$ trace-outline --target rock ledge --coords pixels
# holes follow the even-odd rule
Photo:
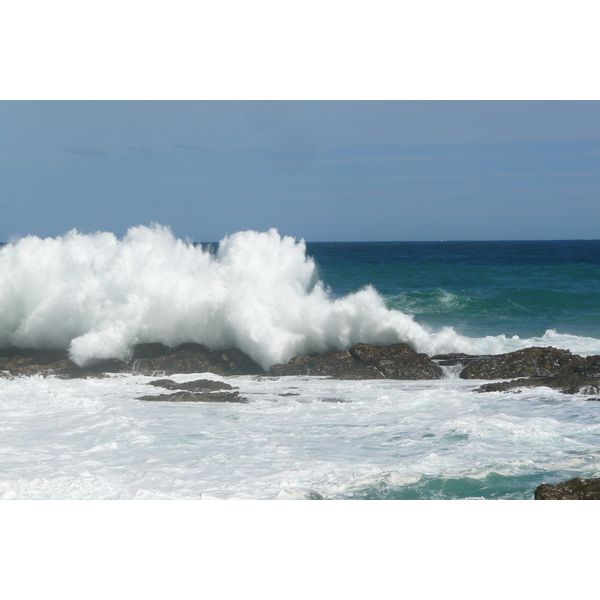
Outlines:
[[[558,483],[554,485],[550,484],[543,484],[537,487],[534,496],[535,500],[600,500],[600,478],[589,478],[587,479],[575,478],[568,481]]]
[[[399,344],[383,347],[377,347],[367,344],[356,344],[347,351],[334,351],[321,354],[300,355],[294,357],[286,364],[274,365],[269,372],[274,376],[301,375],[327,376],[338,379],[351,380],[372,379],[426,380],[439,379],[444,375],[441,367],[435,363],[425,354],[416,353],[408,344]]]

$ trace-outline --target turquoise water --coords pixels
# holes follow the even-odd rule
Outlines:
[[[340,297],[371,284],[384,296],[388,307],[412,314],[420,324],[436,328],[451,326],[459,333],[471,337],[499,335],[526,337],[541,336],[550,328],[560,333],[600,338],[600,240],[586,241],[450,242],[307,243],[307,253],[314,257],[319,268],[319,274],[335,296]]]

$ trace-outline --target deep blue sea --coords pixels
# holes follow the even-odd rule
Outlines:
[[[536,485],[581,477],[600,477],[600,402],[543,388],[524,388],[516,393],[475,391],[483,382],[461,379],[450,367],[443,379],[432,381],[339,381],[317,377],[228,377],[248,404],[139,402],[138,397],[161,392],[149,384],[155,377],[127,374],[85,380],[12,376],[0,370],[0,499],[169,499],[532,499]],[[380,345],[407,342],[421,352],[503,353],[534,345],[563,347],[581,355],[600,354],[600,241],[307,243],[281,236],[276,231],[235,233],[215,245],[192,244],[175,238],[166,227],[133,227],[122,240],[110,233],[85,235],[74,232],[57,238],[27,237],[0,248],[0,346],[67,348],[73,360],[83,365],[98,358],[129,358],[134,343],[157,341],[172,346],[191,340],[217,349],[238,347],[267,369],[295,355],[344,348],[361,341]],[[171,376],[177,382],[222,376],[203,373]]]

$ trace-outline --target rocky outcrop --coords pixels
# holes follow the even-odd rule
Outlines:
[[[159,343],[137,345],[134,349],[132,361],[126,362],[115,359],[100,360],[81,368],[70,360],[66,350],[39,350],[15,348],[0,349],[0,372],[9,377],[35,375],[55,375],[66,378],[101,377],[106,373],[134,373],[152,375],[159,372],[163,374],[211,372],[220,375],[247,375],[264,373],[264,369],[244,353],[236,349],[213,351],[203,345],[190,343],[171,348]]]
[[[547,377],[534,377],[517,379],[505,382],[497,382],[485,384],[476,389],[477,392],[486,392],[509,391],[521,388],[542,387],[546,387],[557,390],[565,394],[582,394],[592,396],[596,396],[600,395],[600,378],[596,377],[588,377],[579,373],[568,371],[563,371],[553,376]],[[595,400],[598,398],[589,398]]]
[[[546,374],[518,378],[508,381],[485,384],[475,391],[481,392],[508,391],[525,387],[548,387],[566,394],[583,394],[593,396],[600,395],[600,356],[581,357],[572,355],[570,352],[553,348],[530,348],[529,351],[538,350],[544,351],[540,353],[528,352],[529,357],[541,355],[546,358],[545,369]],[[526,351],[519,351],[521,355],[517,363],[521,372],[531,367],[522,358]],[[540,366],[536,359],[535,366]]]
[[[255,375],[264,373],[264,369],[248,356],[239,350],[233,349],[214,351],[203,345],[192,343],[188,343],[172,348],[159,344],[142,344],[135,347],[131,364],[134,372],[141,374],[152,374],[160,372],[166,375],[208,372],[223,376],[232,375]]]
[[[589,478],[587,479],[576,478],[563,482],[554,485],[550,484],[543,484],[537,487],[534,496],[535,500],[600,500],[600,478]]]
[[[238,389],[225,382],[202,379],[181,383],[177,383],[169,379],[161,379],[149,382],[150,385],[167,389],[173,391],[184,391],[194,393],[206,393],[219,390],[229,390]]]
[[[140,400],[154,402],[218,402],[241,403],[249,403],[246,398],[239,396],[239,392],[223,392],[201,393],[176,392],[171,394],[163,394],[155,396],[145,396],[138,398]]]
[[[477,392],[508,391],[523,387],[547,386],[568,394],[586,394],[600,400],[600,356],[583,357],[555,348],[529,348],[506,354],[491,356],[478,356],[462,354],[435,355],[432,360],[425,354],[418,353],[406,344],[377,347],[367,344],[357,344],[348,350],[295,356],[287,363],[271,367],[270,372],[274,376],[297,375],[312,375],[351,380],[366,379],[429,380],[443,378],[442,366],[464,366],[459,376],[464,379],[511,379],[482,385]],[[112,359],[99,361],[81,368],[70,360],[66,350],[39,350],[10,348],[0,349],[0,378],[10,378],[37,374],[54,375],[66,378],[87,377],[104,377],[106,373],[134,373],[146,375],[165,375],[208,372],[223,376],[238,375],[259,375],[264,373],[262,367],[240,350],[232,349],[214,351],[200,344],[188,343],[171,348],[159,343],[144,343],[134,347],[132,359],[128,362]],[[174,392],[194,391],[181,388]]]
[[[545,348],[539,347],[532,347],[510,353],[484,357],[474,360],[471,356],[459,376],[464,379],[505,379],[527,377],[547,377],[556,375],[561,370],[568,369],[585,368],[587,360],[568,351],[550,347]]]
[[[172,394],[150,395],[137,398],[142,401],[193,402],[223,402],[248,403],[247,399],[239,395],[239,392],[230,390],[238,389],[224,382],[209,380],[197,380],[178,384],[171,380],[167,379],[163,379],[150,382],[150,385],[163,388],[173,392]]]
[[[425,354],[416,353],[408,344],[399,344],[383,347],[377,347],[367,344],[358,344],[346,351],[336,351],[319,354],[302,355],[294,357],[286,364],[271,366],[270,373],[275,376],[296,375],[304,375],[327,376],[338,379],[352,380],[359,379],[396,379],[405,380],[438,379],[443,376],[443,370]]]
[[[5,376],[14,377],[19,376],[40,375],[47,376],[52,374],[67,378],[76,377],[103,377],[105,373],[127,372],[131,369],[125,362],[115,359],[97,361],[85,367],[80,367],[71,361],[66,350],[44,350],[24,349],[11,347],[11,348],[0,349],[0,371],[3,371]]]

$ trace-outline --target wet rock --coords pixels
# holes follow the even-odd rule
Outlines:
[[[168,353],[169,347],[161,343],[144,343],[142,344],[138,344],[134,347],[133,351],[132,360],[150,358],[156,358],[164,355]]]
[[[0,370],[12,376],[43,375],[41,376],[55,375],[67,378],[94,377],[103,377],[105,373],[123,373],[134,372],[142,374],[152,374],[159,372],[169,375],[179,373],[210,372],[220,375],[252,375],[264,373],[264,369],[244,353],[236,349],[213,351],[203,345],[190,343],[171,348],[159,343],[139,344],[134,348],[132,360],[128,363],[117,359],[96,360],[82,368],[69,359],[67,350],[39,350],[15,348],[0,349]]]
[[[155,396],[145,396],[138,398],[140,400],[154,402],[220,402],[243,403],[248,403],[248,399],[239,395],[239,392],[214,392],[198,393],[181,391],[170,394],[163,394]]]
[[[383,347],[377,347],[367,344],[357,344],[348,351],[336,351],[319,354],[302,355],[294,357],[287,364],[271,366],[270,372],[272,376],[301,375],[328,376],[333,378],[350,380],[361,379],[400,379],[404,380],[437,379],[442,378],[443,370],[425,354],[416,353],[408,344],[399,344]]]
[[[430,359],[428,355],[415,352],[408,344],[398,344],[380,348],[367,344],[357,344],[350,349],[350,353],[357,361],[371,369],[375,370],[382,374],[384,378],[405,380],[438,379],[444,375],[442,369]]]
[[[534,496],[535,500],[600,500],[600,478],[589,478],[587,479],[575,478],[568,481],[558,483],[554,485],[550,484],[543,484],[537,487]]]
[[[583,377],[577,378],[568,373],[564,374],[560,373],[552,377],[542,377],[522,378],[505,382],[496,382],[482,385],[474,391],[481,392],[509,391],[519,388],[547,387],[558,391],[565,394],[577,394],[600,395],[600,378],[591,379]],[[599,398],[589,398],[591,401]]]
[[[214,351],[203,345],[192,343],[186,343],[173,348],[169,348],[160,344],[144,344],[135,346],[131,365],[134,372],[141,374],[152,374],[160,372],[166,375],[206,372],[224,376],[231,375],[256,375],[264,373],[264,369],[248,356],[239,350],[233,349]]]
[[[465,365],[469,362],[473,360],[477,360],[488,357],[477,355],[470,355],[462,353],[452,353],[448,354],[439,354],[431,357],[438,365],[443,366],[450,366]]]
[[[224,402],[247,403],[247,399],[240,396],[238,391],[222,391],[238,389],[224,382],[204,379],[181,383],[177,383],[169,379],[162,379],[149,382],[150,385],[166,389],[173,392],[172,394],[163,394],[155,396],[144,396],[137,399],[145,401],[180,402]]]
[[[504,392],[514,390],[515,388],[526,387],[531,387],[529,384],[529,378],[521,378],[521,379],[504,382],[497,382],[485,384],[476,389],[475,391],[480,393],[493,392]]]
[[[25,349],[12,347],[10,348],[0,349],[0,370],[5,372],[12,377],[21,376],[40,375],[44,376],[55,375],[66,378],[104,377],[104,373],[128,372],[129,368],[125,362],[115,359],[100,360],[84,367],[79,366],[69,359],[67,350],[45,350]]]
[[[600,395],[600,374],[597,367],[599,356],[575,357],[578,361],[562,368],[555,374],[548,376],[540,376],[521,378],[503,382],[496,382],[483,385],[475,391],[482,392],[507,391],[517,388],[530,387],[548,387],[559,391],[565,394],[577,394]]]
[[[237,389],[224,382],[203,379],[180,383],[175,383],[174,381],[167,379],[162,379],[149,382],[149,384],[157,387],[161,387],[173,391],[183,391],[195,393],[203,393],[220,390],[228,390]]]
[[[59,371],[59,372],[71,366],[75,366],[68,358],[67,352],[59,350],[42,350],[24,349],[11,347],[0,350],[0,369],[12,377],[39,374],[47,375]]]
[[[570,351],[549,347],[545,348],[537,347],[532,347],[505,354],[485,357],[475,360],[470,360],[460,374],[462,379],[505,379],[525,377],[548,377],[556,375],[560,371],[566,369],[574,370],[578,368],[585,369],[588,363],[583,357],[573,355]]]
[[[271,375],[277,376],[296,375],[312,375],[336,377],[346,373],[352,372],[355,367],[355,362],[349,352],[345,351],[335,351],[322,354],[315,353],[307,355],[299,355],[292,358],[287,364],[283,364],[272,366],[270,370]]]

